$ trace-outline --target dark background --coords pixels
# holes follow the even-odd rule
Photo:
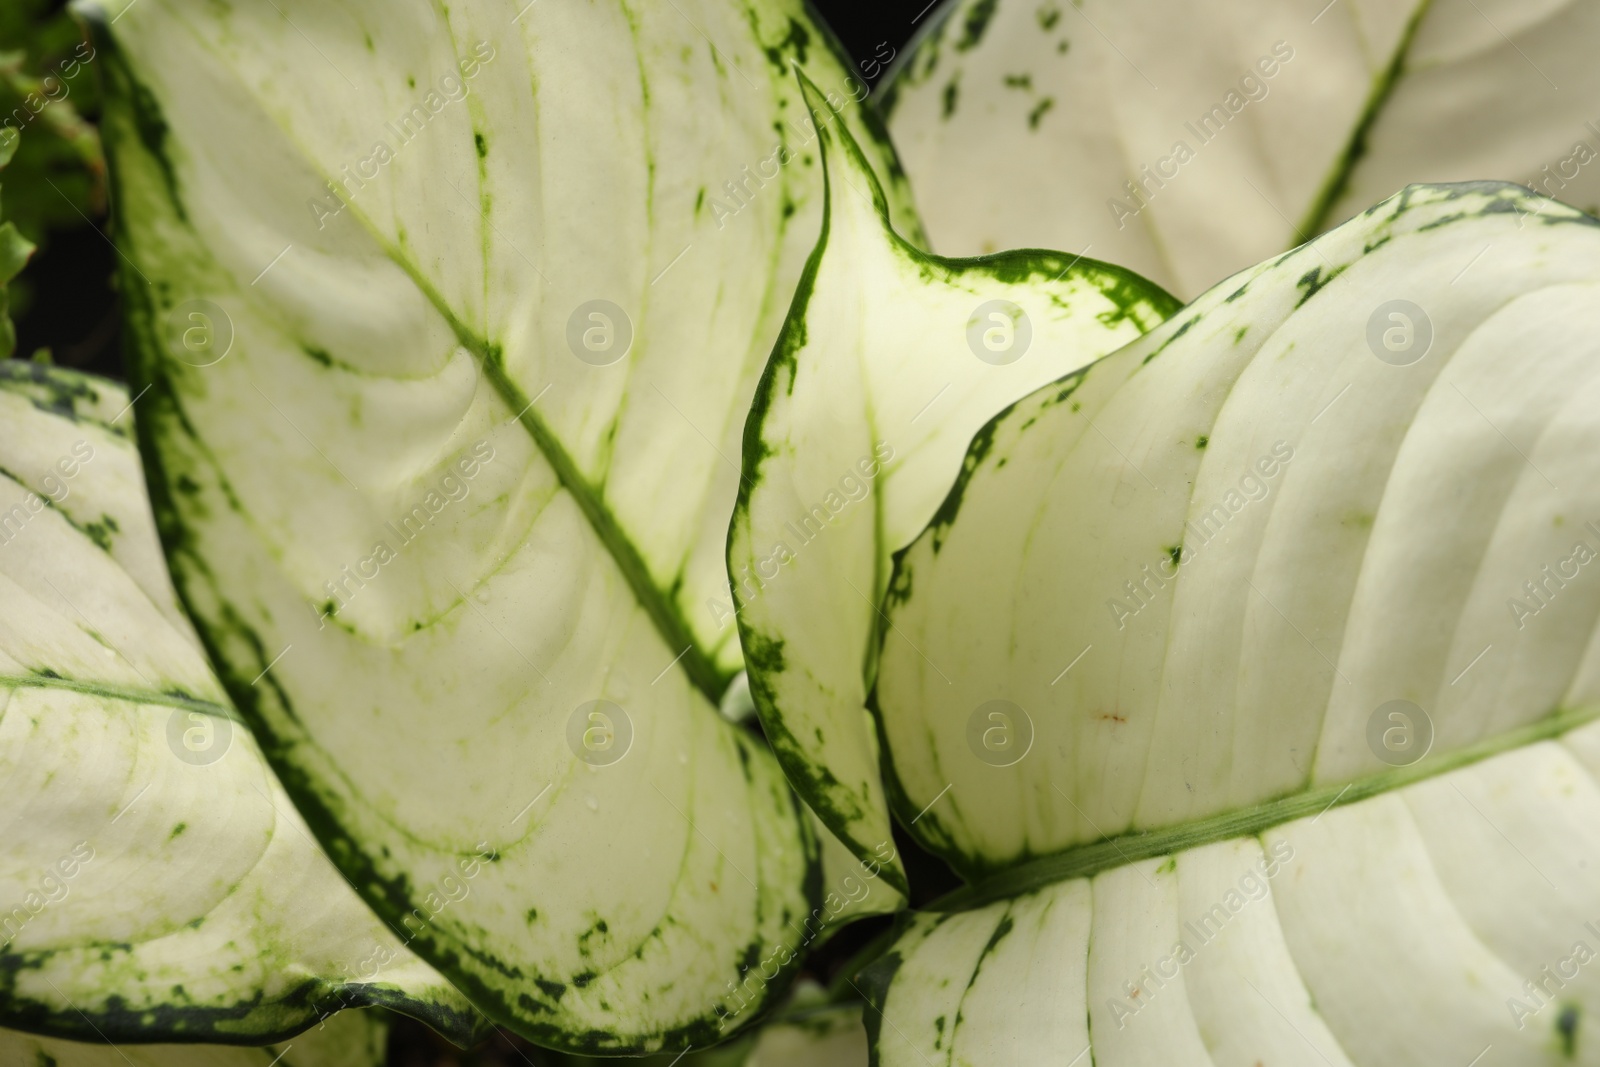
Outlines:
[[[118,256],[111,243],[102,176],[79,155],[47,143],[27,133],[17,161],[0,176],[0,218],[15,218],[40,248],[13,290],[18,334],[17,355],[28,359],[46,348],[55,363],[122,378],[120,315],[114,275]],[[937,13],[929,0],[865,3],[861,0],[815,0],[814,5],[857,63],[857,74],[872,85],[882,80],[883,63],[871,60],[903,49],[913,33]],[[522,1064],[544,1067],[567,1063],[502,1032],[469,1052],[460,1052],[419,1023],[396,1017],[391,1035],[389,1062],[397,1067],[495,1067]],[[63,14],[66,0],[0,0],[0,52],[24,48],[32,71],[41,74],[72,49],[72,28]],[[808,959],[805,975],[823,984],[841,986],[846,964],[891,924],[888,916],[861,921],[841,932]],[[896,838],[914,887],[913,904],[921,904],[959,884],[943,863],[923,852],[897,829]],[[75,80],[69,100],[86,121],[95,121],[99,109],[92,71]],[[687,1057],[679,1067],[689,1067],[695,1057]],[[0,98],[7,113],[14,104]]]

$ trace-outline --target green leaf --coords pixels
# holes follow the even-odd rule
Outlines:
[[[14,350],[16,342],[15,329],[10,317],[7,286],[23,268],[36,247],[21,236],[10,221],[0,224],[0,358],[8,358]],[[20,135],[8,128],[0,131],[0,170],[4,170],[14,157],[20,141]]]
[[[1108,0],[955,0],[925,20],[933,25],[901,59],[884,97],[893,101],[890,123],[936,249],[948,253],[987,252],[1026,244],[1080,250],[1139,271],[1188,299],[1227,275],[1302,242],[1411,183],[1498,179],[1522,183],[1593,212],[1600,200],[1600,72],[1587,56],[1600,31],[1600,14],[1584,2],[1488,5],[1471,0],[1335,3],[1325,0],[1197,6],[1177,1],[1131,4]]]
[[[897,886],[904,883],[878,778],[876,736],[865,702],[876,670],[878,606],[888,575],[890,553],[908,543],[929,520],[959,469],[964,448],[984,421],[1017,397],[1142,335],[1178,305],[1163,291],[1124,271],[1090,260],[1042,252],[1018,252],[971,261],[925,256],[896,234],[874,172],[852,137],[823,135],[829,182],[825,226],[755,399],[744,440],[745,480],[730,536],[729,559],[753,694],[768,738],[799,793],[856,857]]]
[[[258,1047],[227,1047],[201,1044],[161,1045],[114,1044],[93,1038],[80,1042],[38,1036],[10,1030],[0,1030],[0,1062],[26,1067],[380,1067],[387,1062],[388,1026],[380,1011],[344,1011],[321,1025],[277,1044]]]
[[[805,62],[835,93],[816,121],[853,123],[886,171],[893,159],[850,97],[863,95],[796,0],[623,5],[469,2],[392,9],[324,0],[226,7],[175,0],[106,4],[107,140],[115,166],[136,381],[155,506],[178,588],[227,687],[319,839],[362,895],[495,1019],[552,1048],[616,1053],[707,1044],[749,1020],[784,986],[827,892],[808,815],[757,738],[715,712],[741,665],[723,558],[741,421],[820,221],[820,161],[790,64]],[[458,896],[446,891],[481,854],[482,871]]]
[[[1541,1064],[1591,1055],[1585,1024],[1600,1010],[1600,978],[1577,969],[1600,944],[1600,721],[1600,482],[1592,476],[1600,431],[1600,223],[1512,185],[1414,186],[1305,247],[1232,278],[1129,347],[1024,399],[980,432],[938,519],[895,561],[876,698],[902,818],[977,883],[909,922],[897,947],[872,967],[879,1064],[1003,1063],[1019,1055],[1009,1037],[1072,1056],[1091,1042],[1095,1063],[1466,1063],[1492,1045],[1498,1063]]]
[[[315,844],[212,674],[167,579],[133,442],[130,397],[121,385],[32,363],[4,361],[0,366],[0,578],[7,590],[0,766],[11,816],[0,866],[0,1018],[8,1024],[84,1040],[253,1042],[289,1035],[344,1007],[378,1004],[415,1016],[466,1045],[482,1027],[470,1004],[361,904]]]

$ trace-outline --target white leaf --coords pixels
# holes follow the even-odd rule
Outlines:
[[[1094,1063],[1468,1063],[1492,1046],[1495,1063],[1536,1064],[1592,1055],[1582,1024],[1600,1010],[1600,970],[1585,968],[1600,946],[1600,761],[1600,485],[1593,476],[1600,418],[1600,224],[1508,184],[1415,186],[1302,248],[1232,278],[1129,347],[1024,399],[984,428],[936,521],[895,561],[876,696],[889,767],[910,831],[976,882],[917,920],[876,973],[880,1063],[1011,1063],[998,1020],[1071,1056],[1092,1038]],[[1056,991],[1048,1005],[979,1009],[993,989]]]

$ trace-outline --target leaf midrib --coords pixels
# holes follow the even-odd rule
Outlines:
[[[1374,80],[1366,102],[1336,162],[1296,231],[1296,245],[1301,244],[1328,229],[1332,212],[1344,195],[1359,163],[1366,155],[1368,137],[1401,80],[1417,33],[1431,6],[1432,0],[1421,0],[1409,18],[1388,65]]]
[[[1537,743],[1555,738],[1600,719],[1600,705],[1579,709],[1559,709],[1536,721],[1450,752],[1408,766],[1280,797],[1204,819],[1152,831],[1126,833],[1028,861],[1004,869],[927,905],[925,910],[941,912],[965,911],[1018,896],[1070,879],[1090,877],[1104,871],[1230,839],[1253,836],[1271,828],[1374,797]]]
[[[533,400],[505,373],[500,346],[475,333],[459,318],[437,288],[356,204],[346,203],[346,208],[388,259],[399,267],[449,326],[459,343],[476,357],[501,399],[514,411],[565,490],[569,492],[662,638],[678,655],[676,662],[687,674],[692,684],[716,707],[737,673],[720,670],[695,636],[675,603],[655,584],[647,564],[604,501],[603,494],[584,475],[551,428],[532,410]],[[302,157],[314,170],[323,173],[319,161],[309,152]]]
[[[500,399],[512,409],[564,489],[570,494],[666,644],[681,655],[678,662],[692,683],[714,706],[718,705],[734,674],[721,671],[693,635],[677,606],[656,585],[644,560],[592,482],[585,477],[556,434],[534,409],[534,402],[506,372],[501,347],[476,334],[454,312],[442,295],[402,253],[369,226],[369,230],[389,258],[401,268],[440,314],[463,347],[473,353]]]

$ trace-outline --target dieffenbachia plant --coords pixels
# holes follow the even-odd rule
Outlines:
[[[1527,183],[1543,193],[1593,211],[1600,199],[1600,70],[1587,56],[1600,24],[1600,3],[1577,0],[1533,4],[1484,0],[1290,0],[1284,3],[1085,0],[957,0],[922,19],[927,31],[903,54],[884,100],[892,102],[890,124],[936,250],[957,254],[1039,245],[1079,251],[1137,270],[1188,299],[1236,270],[1291,247],[1413,182],[1497,179]]]
[[[300,1034],[269,1045],[254,1047],[233,1047],[199,1044],[140,1045],[99,1040],[71,1041],[0,1029],[0,1063],[22,1067],[382,1067],[387,1061],[387,1025],[380,1012],[365,1010],[345,1011]]]
[[[1118,268],[1048,252],[1018,252],[967,261],[925,256],[896,234],[883,193],[861,148],[846,130],[823,135],[829,184],[822,233],[752,407],[744,444],[745,477],[729,540],[729,557],[752,690],[767,736],[797,789],[832,832],[864,862],[882,864],[882,878],[898,880],[886,798],[878,782],[876,737],[866,705],[876,668],[881,598],[888,580],[890,555],[913,539],[938,509],[974,432],[1006,403],[1143,335],[1179,305],[1162,290]]]
[[[750,399],[817,230],[822,189],[817,133],[849,124],[886,173],[894,161],[827,37],[795,0],[749,2],[360,4],[319,0],[224,6],[195,0],[107,0],[82,6],[101,26],[106,112],[142,447],[173,578],[224,684],[319,840],[362,896],[493,1018],[550,1047],[611,1053],[707,1045],[760,1014],[831,918],[899,906],[898,883],[819,837],[767,748],[716,710],[742,664],[723,558],[727,521],[739,483],[737,444]],[[808,111],[790,64],[809,68],[828,93]],[[888,197],[899,225],[914,226],[898,185]]]
[[[1333,1065],[1593,1062],[1600,986],[1600,530],[1600,223],[1511,184],[1413,186],[1307,245],[1231,278],[1128,347],[1029,394],[982,427],[937,515],[893,564],[873,696],[890,796],[908,830],[967,876],[972,885],[906,921],[900,940],[862,978],[878,1065],[1325,1063]],[[916,324],[966,308],[932,278],[922,290],[881,301],[920,349]],[[848,293],[817,289],[804,318],[814,331],[857,316]],[[864,357],[851,335],[830,342]]]
[[[133,440],[131,398],[122,385],[37,364],[0,360],[0,586],[5,590],[0,649],[0,778],[5,798],[5,843],[0,848],[0,1018],[8,1025],[93,1042],[205,1041],[244,1045],[280,1039],[347,1007],[379,1004],[420,1018],[465,1046],[484,1026],[470,1004],[366,907],[322,854],[212,674],[167,578]]]

